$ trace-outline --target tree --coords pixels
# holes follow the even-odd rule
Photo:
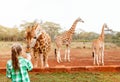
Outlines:
[[[112,38],[112,42],[119,46],[120,46],[120,32],[117,32]]]
[[[52,41],[54,41],[55,36],[59,34],[59,32],[61,29],[60,25],[52,22],[46,22],[41,25],[45,30],[51,37]]]
[[[79,33],[75,33],[73,36],[73,40],[82,41],[92,41],[92,40],[97,38],[98,36],[98,34],[93,32],[81,32]]]

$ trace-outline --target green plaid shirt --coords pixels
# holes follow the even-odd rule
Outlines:
[[[32,70],[33,66],[31,62],[28,60],[22,57],[17,58],[19,59],[20,69],[20,71],[16,71],[16,73],[14,69],[13,70],[12,62],[10,59],[7,63],[6,75],[7,77],[12,79],[12,82],[30,82],[29,75],[28,76],[28,71]]]

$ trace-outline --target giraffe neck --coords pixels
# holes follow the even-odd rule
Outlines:
[[[100,35],[101,40],[104,41],[104,25],[102,28],[102,31]]]
[[[68,31],[73,34],[75,30],[76,26],[78,22],[78,20],[75,20],[72,26]]]

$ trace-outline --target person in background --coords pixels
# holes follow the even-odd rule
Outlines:
[[[19,44],[14,44],[11,48],[11,59],[7,61],[6,70],[6,76],[12,80],[12,82],[30,82],[30,80],[29,76],[28,71],[31,71],[33,68],[33,66],[30,60],[32,59],[29,59],[29,60],[22,57],[22,46]]]

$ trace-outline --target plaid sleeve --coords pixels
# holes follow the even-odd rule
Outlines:
[[[31,61],[28,60],[27,63],[27,67],[28,71],[31,71],[33,69],[33,65],[32,65]]]
[[[9,78],[11,78],[11,72],[9,63],[8,61],[6,68],[6,76]]]

